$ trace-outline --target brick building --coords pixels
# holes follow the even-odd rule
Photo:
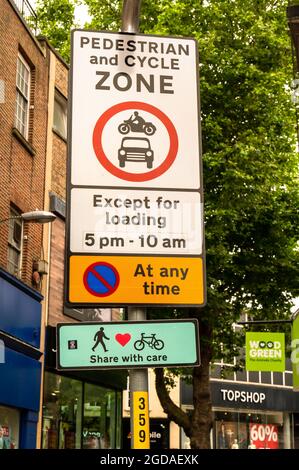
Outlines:
[[[35,267],[42,256],[42,243],[45,226],[35,223],[23,222],[20,214],[44,208],[44,185],[46,166],[47,128],[47,115],[45,103],[48,99],[48,65],[44,50],[35,38],[19,13],[14,3],[9,0],[0,0],[0,158],[1,162],[0,181],[0,337],[2,352],[0,366],[1,381],[0,396],[0,428],[3,439],[3,446],[10,448],[34,448],[36,444],[36,435],[40,398],[41,366],[42,351],[41,333],[42,299],[40,278]]]
[[[57,373],[55,359],[55,327],[58,322],[97,321],[119,319],[119,311],[109,309],[63,310],[66,162],[68,66],[45,38],[37,39],[12,0],[0,0],[0,158],[1,162],[0,183],[0,371],[1,377],[0,400],[0,434],[4,435],[5,446],[13,448],[75,448],[88,447],[96,440],[98,444],[109,434],[110,447],[120,446],[121,420],[121,391],[125,383],[118,373],[80,373],[69,376]],[[20,215],[36,209],[51,210],[57,217],[53,223],[42,225],[23,221]]]
[[[96,309],[74,310],[64,308],[63,301],[64,267],[65,209],[66,177],[66,124],[68,67],[57,53],[44,38],[39,40],[47,53],[49,64],[49,79],[47,168],[45,182],[45,193],[46,209],[55,213],[57,218],[45,235],[44,245],[49,265],[48,287],[45,293],[46,299],[46,308],[44,318],[47,334],[45,371],[44,376],[42,418],[39,443],[44,448],[84,448],[107,445],[107,436],[109,436],[109,447],[120,447],[121,439],[121,392],[125,385],[125,374],[112,371],[93,371],[75,372],[71,375],[56,371],[56,358],[52,351],[56,351],[55,335],[57,323],[84,321],[104,321],[119,320],[120,314],[119,309]]]

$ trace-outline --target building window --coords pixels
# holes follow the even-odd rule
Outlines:
[[[287,434],[289,434],[289,425],[282,412],[259,411],[243,410],[231,410],[227,410],[215,411],[215,420],[214,424],[215,436],[215,448],[219,449],[276,449],[289,448],[290,444]]]
[[[46,372],[44,384],[43,421],[42,448],[51,449],[67,449],[74,448],[79,449],[84,448],[88,449],[97,448],[120,448],[121,432],[121,392],[103,387],[99,385],[82,382],[75,379]]]
[[[53,130],[59,134],[62,138],[66,139],[67,137],[67,101],[56,89],[55,94],[54,108],[53,125]]]
[[[10,212],[9,228],[8,249],[8,264],[7,268],[10,273],[14,275],[18,276],[20,271],[21,252],[22,244],[22,221],[19,217],[21,213],[11,207]]]
[[[11,408],[4,406],[0,406],[0,449],[19,449],[19,438],[20,418],[20,414],[17,409]]]
[[[16,104],[15,125],[19,132],[28,140],[29,114],[30,92],[30,87],[31,73],[30,68],[28,64],[25,60],[22,55],[19,54],[17,62],[16,90]]]

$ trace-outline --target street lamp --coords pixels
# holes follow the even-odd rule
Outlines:
[[[35,211],[27,212],[21,214],[17,216],[13,216],[2,220],[0,220],[0,223],[8,221],[14,219],[21,219],[28,222],[43,224],[53,222],[56,218],[55,214],[52,213],[52,212],[36,210]]]
[[[34,223],[41,224],[51,223],[56,219],[56,215],[51,212],[38,210],[27,212],[17,215],[13,215],[5,219],[0,220],[0,224],[6,222],[17,220],[24,222]],[[23,250],[24,230],[24,223],[20,223],[18,240],[20,241],[19,251],[20,253],[20,259],[18,262],[18,267],[22,266],[22,254]],[[34,263],[34,270],[39,273],[39,277],[41,274],[47,274],[47,263],[45,260],[41,260]],[[21,273],[20,269],[18,269],[18,273]],[[15,228],[14,226],[13,230],[14,232]],[[40,276],[38,280],[40,281]],[[42,248],[43,251],[43,245]]]

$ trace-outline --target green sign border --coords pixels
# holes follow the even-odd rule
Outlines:
[[[56,347],[57,351],[56,356],[56,366],[57,370],[61,371],[74,370],[72,371],[87,370],[96,370],[129,369],[154,368],[177,367],[193,367],[200,366],[200,347],[199,336],[198,319],[181,319],[179,320],[158,320],[138,321],[108,322],[90,322],[68,323],[58,323],[56,330]],[[191,363],[177,363],[155,364],[148,364],[140,365],[142,364],[131,365],[113,365],[109,364],[101,366],[82,366],[74,367],[62,366],[60,362],[60,355],[59,332],[62,327],[71,326],[79,327],[83,325],[100,326],[108,325],[109,326],[137,324],[141,325],[144,324],[161,324],[170,323],[174,324],[185,323],[193,323],[194,327],[196,351],[196,361]]]
[[[292,348],[292,360],[293,380],[293,391],[295,392],[299,392],[299,366],[297,362],[294,362],[294,357],[295,355],[297,360],[297,351],[298,347],[294,347],[296,348]],[[291,337],[292,341],[297,340],[298,342],[299,338],[299,312],[293,320]]]

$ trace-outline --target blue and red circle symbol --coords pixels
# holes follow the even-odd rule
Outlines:
[[[84,285],[87,291],[91,294],[98,297],[103,297],[108,296],[115,292],[118,287],[120,279],[119,274],[115,267],[108,263],[104,262],[97,262],[87,267],[84,273],[83,279]]]

